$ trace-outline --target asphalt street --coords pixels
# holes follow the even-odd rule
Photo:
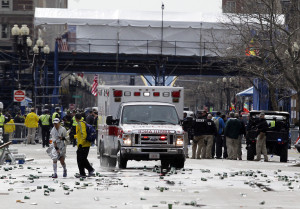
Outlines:
[[[18,153],[26,154],[26,164],[6,165],[0,166],[0,208],[22,208],[64,209],[119,208],[123,209],[171,208],[175,209],[180,208],[184,209],[193,208],[260,208],[300,208],[299,200],[300,194],[300,171],[299,166],[300,162],[299,153],[293,149],[289,150],[289,163],[280,163],[278,156],[270,156],[270,162],[236,161],[218,159],[210,160],[187,159],[184,170],[172,170],[165,176],[160,176],[160,161],[129,161],[128,169],[102,168],[96,154],[96,147],[91,147],[89,159],[96,171],[98,176],[84,179],[75,179],[74,174],[78,172],[76,160],[76,149],[69,145],[67,149],[67,156],[66,160],[68,172],[68,177],[62,178],[62,167],[58,165],[58,179],[51,179],[52,169],[52,162],[45,150],[40,144],[34,145],[15,144],[10,147],[18,150]],[[243,159],[247,158],[244,151]]]

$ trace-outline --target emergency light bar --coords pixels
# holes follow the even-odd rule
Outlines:
[[[153,96],[156,97],[160,96],[160,93],[158,92],[153,92]]]
[[[172,91],[172,97],[179,98],[180,96],[180,91]]]
[[[134,92],[134,96],[141,96],[141,93],[139,92]]]
[[[122,97],[122,92],[123,94],[122,90],[115,90],[114,93],[114,97]]]

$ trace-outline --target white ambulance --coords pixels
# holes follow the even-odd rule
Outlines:
[[[114,167],[118,163],[119,168],[126,168],[128,160],[160,160],[163,167],[172,166],[183,169],[185,160],[183,145],[184,145],[183,136],[183,130],[181,126],[181,120],[183,117],[183,112],[184,92],[182,87],[148,86],[98,86],[98,153],[101,166],[110,166]]]

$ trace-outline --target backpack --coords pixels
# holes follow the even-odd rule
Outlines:
[[[87,137],[86,136],[86,141],[91,142],[93,144],[94,144],[97,137],[97,134],[95,128],[91,125],[87,123],[85,123],[86,127]]]
[[[220,117],[218,117],[213,120],[215,124],[217,129],[217,133],[219,134],[219,121]]]

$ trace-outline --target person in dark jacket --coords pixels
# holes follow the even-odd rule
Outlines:
[[[215,119],[214,117],[213,120],[215,123],[217,130],[217,134],[214,138],[214,143],[212,149],[212,157],[213,159],[215,154],[216,154],[216,158],[219,159],[221,159],[222,155],[223,139],[222,135],[225,127],[225,125],[224,121],[221,116],[221,112],[218,112],[217,111]]]
[[[212,157],[211,150],[212,152],[213,141],[214,137],[217,133],[217,129],[215,124],[213,120],[212,119],[212,115],[210,114],[208,114],[206,122],[206,128],[203,146],[202,154],[201,158],[204,159],[211,159]]]
[[[240,121],[236,118],[234,117],[235,115],[232,111],[230,114],[230,119],[227,121],[225,129],[226,142],[228,154],[228,159],[231,160],[235,160],[237,159],[238,141],[241,125]]]
[[[196,159],[194,158],[200,159],[201,153],[203,147],[206,130],[207,126],[206,119],[206,114],[199,112],[198,111],[196,118],[194,122],[194,136],[192,148],[192,159]],[[205,119],[203,116],[205,115]],[[197,153],[196,151],[197,149]]]
[[[267,162],[268,160],[266,145],[266,131],[267,131],[269,127],[267,122],[265,118],[265,113],[261,111],[260,116],[258,123],[256,127],[257,127],[257,131],[258,135],[256,145],[256,152],[257,156],[255,160],[256,161],[260,161],[261,159],[261,152],[264,156],[264,161]]]
[[[94,119],[93,112],[92,110],[88,112],[90,113],[89,114],[86,118],[86,122],[91,125],[95,124],[94,123]]]

